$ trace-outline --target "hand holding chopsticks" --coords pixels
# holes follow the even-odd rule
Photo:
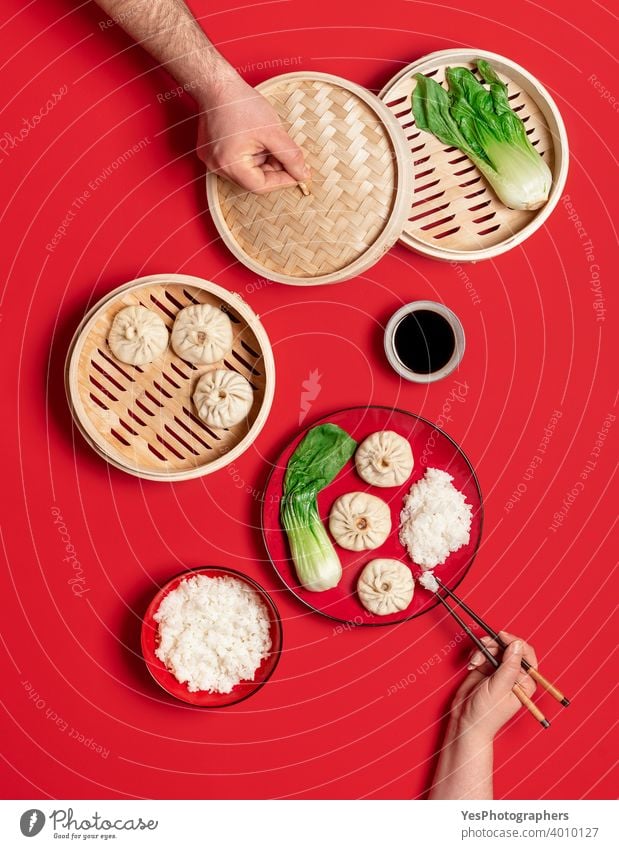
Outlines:
[[[437,592],[437,598],[461,626],[490,664],[496,669],[501,665],[489,649],[472,631],[453,607],[449,605],[444,597]],[[506,649],[508,645],[495,630],[486,624],[482,618],[475,613],[457,596],[443,584],[440,580],[436,579],[439,587],[477,623],[496,643],[499,648]],[[526,658],[522,657],[520,663],[523,670],[564,706],[569,706],[569,701],[558,688],[546,679]],[[549,722],[519,684],[515,683],[512,690],[518,699],[545,728],[551,726]]]

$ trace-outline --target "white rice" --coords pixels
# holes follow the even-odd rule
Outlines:
[[[450,554],[469,542],[472,516],[472,509],[461,492],[452,485],[453,478],[447,472],[434,468],[427,468],[424,477],[413,485],[404,500],[404,505],[400,518],[400,541],[407,550],[413,562],[423,569],[432,569],[445,561]]]
[[[438,592],[439,586],[433,572],[429,570],[424,570],[418,578],[419,583],[427,590],[431,592]]]
[[[256,671],[271,649],[269,615],[265,605],[256,592],[244,582],[231,577],[210,577],[198,574],[184,581],[164,598],[153,618],[159,623],[159,645],[155,653],[180,683],[186,683],[190,692],[202,690],[227,694],[241,681],[252,681]]]

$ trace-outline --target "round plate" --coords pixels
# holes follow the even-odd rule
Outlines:
[[[143,620],[141,632],[142,653],[148,669],[155,681],[167,692],[178,699],[196,706],[208,708],[219,708],[238,703],[257,692],[270,678],[278,664],[281,653],[283,636],[281,619],[274,602],[265,590],[251,578],[233,569],[216,567],[204,567],[183,572],[172,579],[157,593],[149,605]],[[158,625],[153,618],[164,597],[185,580],[199,574],[211,577],[232,577],[243,582],[258,594],[266,606],[270,617],[271,652],[264,660],[256,672],[254,680],[241,682],[233,688],[230,693],[217,693],[206,691],[189,692],[186,684],[180,683],[154,653],[158,644]]]
[[[76,331],[68,351],[65,373],[66,392],[75,422],[88,443],[105,459],[119,469],[142,478],[158,481],[174,481],[191,479],[219,470],[240,456],[255,440],[267,419],[274,393],[275,373],[271,344],[256,315],[240,297],[209,281],[188,275],[160,274],[138,279],[111,292],[89,311]],[[218,363],[197,366],[178,357],[169,345],[164,353],[153,362],[139,367],[120,362],[112,354],[106,340],[114,317],[125,306],[140,304],[158,313],[170,331],[176,315],[183,307],[197,303],[208,303],[225,312],[231,319],[234,337],[232,352]],[[209,428],[198,417],[191,398],[195,384],[202,374],[215,368],[223,368],[236,371],[249,380],[254,392],[254,402],[247,418],[230,429]]]
[[[343,567],[343,577],[337,587],[320,593],[306,591],[299,584],[290,554],[286,535],[279,518],[284,476],[289,458],[310,428],[301,432],[280,456],[267,482],[262,509],[263,536],[270,559],[283,582],[304,603],[318,613],[338,621],[358,625],[383,625],[401,622],[422,614],[437,604],[434,594],[427,591],[416,581],[413,598],[407,610],[385,616],[377,616],[364,609],[355,590],[359,574],[367,562],[375,558],[394,558],[408,564],[416,575],[420,570],[410,560],[398,538],[399,517],[404,498],[413,483],[420,479],[429,465],[449,473],[454,478],[453,485],[462,492],[474,510],[469,543],[449,556],[444,564],[436,568],[437,575],[450,589],[455,589],[470,567],[480,543],[483,518],[482,496],[474,470],[463,451],[446,433],[424,418],[402,410],[372,406],[346,409],[332,414],[315,423],[312,427],[329,422],[337,425],[346,431],[359,443],[372,433],[382,430],[393,430],[410,441],[415,462],[412,475],[403,486],[388,488],[369,486],[356,473],[353,456],[332,483],[318,495],[319,514],[327,527],[330,509],[337,497],[352,491],[368,491],[387,502],[391,508],[392,530],[384,545],[370,551],[352,552],[335,545]]]
[[[207,194],[211,214],[224,243],[252,272],[278,282],[295,285],[336,283],[354,277],[372,266],[399,238],[408,213],[412,182],[408,148],[395,118],[374,94],[347,80],[319,72],[296,72],[271,78],[257,87],[270,100],[290,134],[303,149],[312,173],[309,197],[297,186],[257,196],[212,173],[207,176]]]
[[[400,241],[409,248],[431,257],[448,261],[475,261],[496,256],[523,242],[545,222],[561,197],[567,176],[569,152],[566,130],[560,113],[550,94],[535,77],[510,59],[484,50],[450,49],[427,55],[405,67],[385,85],[379,95],[399,123],[414,173],[414,191],[410,194],[411,203]],[[530,140],[544,158],[553,173],[553,182],[548,200],[544,206],[534,211],[510,210],[500,202],[481,173],[465,154],[452,147],[447,148],[431,134],[416,129],[411,109],[411,96],[415,86],[414,74],[423,73],[443,84],[447,67],[457,65],[474,69],[477,57],[488,60],[506,84],[511,105],[523,121]]]

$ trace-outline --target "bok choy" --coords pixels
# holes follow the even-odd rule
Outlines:
[[[335,425],[328,423],[314,427],[309,431],[289,459],[284,480],[281,519],[287,535],[299,582],[307,590],[318,592],[335,587],[340,581],[342,574],[341,563],[318,513],[317,494],[333,480],[355,451],[357,443],[344,430]]]
[[[432,79],[420,74],[415,74],[416,84],[412,97],[412,109],[417,128],[430,132],[445,145],[457,147],[469,157],[487,179],[502,202],[511,209],[535,210],[547,201],[552,181],[550,169],[528,139],[523,122],[511,108],[508,99],[507,88],[487,61],[478,58],[476,67],[488,88],[478,81],[469,69],[462,67],[446,68],[447,89]]]

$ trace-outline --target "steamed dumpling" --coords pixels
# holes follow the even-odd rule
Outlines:
[[[233,343],[233,333],[230,318],[221,310],[209,304],[197,304],[183,308],[177,315],[173,326],[171,340],[172,347],[175,353],[184,360],[197,364],[208,364],[216,362],[222,359],[231,351]]]
[[[379,431],[368,436],[359,446],[355,455],[355,463],[358,474],[366,483],[379,487],[391,487],[403,484],[410,476],[413,470],[414,460],[412,450],[408,440],[393,431]]]
[[[124,307],[115,316],[108,335],[108,345],[113,355],[121,362],[133,365],[142,365],[153,361],[164,352],[168,344],[168,331],[162,319],[155,312],[140,305]]]
[[[208,425],[215,428],[228,428],[239,423],[248,415],[253,403],[253,391],[249,382],[241,375],[236,372],[224,369],[218,369],[204,373],[197,383],[193,395],[193,399],[199,416]]]
[[[366,609],[377,615],[386,615],[407,609],[412,599],[414,590],[414,580],[410,569],[404,564],[397,560],[391,559],[373,559],[366,565],[358,579],[357,590],[361,602]]]
[[[331,510],[329,520],[329,529],[336,542],[342,547],[349,550],[357,551],[377,548],[385,541],[391,530],[391,516],[389,506],[381,499],[365,492],[352,492],[342,496],[335,501]]]

